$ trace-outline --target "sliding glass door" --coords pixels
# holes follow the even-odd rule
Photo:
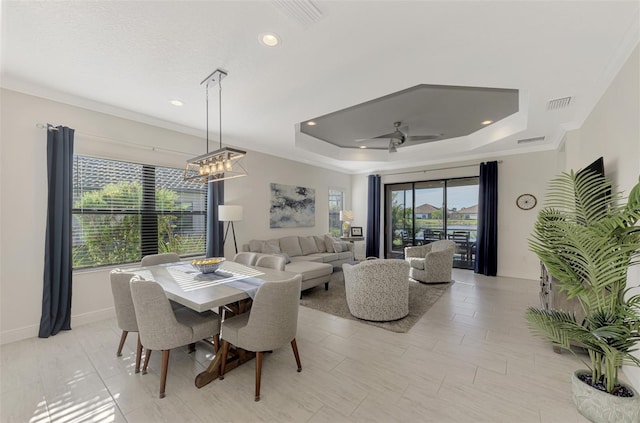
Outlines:
[[[387,258],[404,258],[404,247],[427,244],[438,240],[449,239],[456,243],[456,250],[454,258],[454,267],[473,268],[475,253],[475,243],[477,230],[478,177],[426,181],[398,184],[389,184],[385,186],[385,249]]]

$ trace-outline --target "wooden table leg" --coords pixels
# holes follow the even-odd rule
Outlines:
[[[195,379],[195,385],[197,388],[201,388],[219,377],[222,358],[220,349],[220,353],[216,355],[206,370],[197,375]],[[238,348],[237,347],[235,352],[230,351],[225,370],[225,374],[252,359],[255,358],[255,353]]]
[[[218,351],[206,370],[197,375],[195,379],[195,385],[197,388],[201,388],[219,377],[220,373],[221,357],[221,350]],[[255,357],[255,353],[236,348],[234,352],[230,351],[225,370],[225,374]],[[229,313],[225,313],[225,317],[229,317],[236,314],[241,314],[249,310],[252,302],[249,299],[225,306]]]

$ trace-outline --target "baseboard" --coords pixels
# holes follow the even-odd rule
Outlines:
[[[0,332],[0,345],[6,344],[38,336],[39,324],[35,324],[16,329]],[[72,315],[71,320],[72,328],[75,327],[115,317],[115,308],[113,307],[76,315]]]

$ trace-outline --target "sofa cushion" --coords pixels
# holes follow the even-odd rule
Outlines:
[[[262,249],[265,242],[266,241],[260,240],[250,240],[249,245],[249,251],[252,252],[262,253]]]
[[[303,257],[310,259],[314,259],[314,261],[317,261],[325,263],[329,263],[334,261],[339,260],[339,253],[328,253],[324,252],[326,253],[317,253],[309,255]]]
[[[290,257],[294,257],[298,256],[303,255],[298,236],[290,236],[286,237],[280,238],[280,247],[281,251],[287,253]]]
[[[322,257],[317,254],[311,254],[313,255],[302,256],[298,256],[291,258],[291,261],[305,261],[323,263],[323,261]]]
[[[353,259],[353,254],[350,250],[338,253],[337,252],[339,261],[340,260]]]
[[[302,252],[302,255],[306,255],[310,254],[317,253],[319,252],[316,244],[315,239],[313,236],[309,236],[305,237],[299,237],[299,241]]]
[[[330,275],[333,271],[333,266],[324,263],[320,263],[305,261],[293,261],[285,267],[285,271],[288,271],[301,274],[303,281],[320,277]]]
[[[318,252],[318,253],[322,253],[327,251],[326,248],[325,241],[323,236],[314,236]]]
[[[277,254],[281,253],[280,245],[278,239],[271,239],[266,241],[265,241],[262,248],[262,252],[268,254]]]
[[[349,251],[348,243],[343,241],[333,241],[332,246],[333,244],[333,250],[335,253],[339,253],[347,251]]]

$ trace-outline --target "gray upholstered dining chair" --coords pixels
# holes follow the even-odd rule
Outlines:
[[[137,333],[138,327],[130,287],[130,280],[136,275],[124,272],[118,269],[115,269],[110,272],[110,280],[118,326],[122,331],[120,342],[117,351],[117,357],[121,356],[123,347],[129,331]],[[135,373],[139,373],[142,350],[142,346],[139,333],[138,333],[136,355]]]
[[[251,310],[246,313],[223,320],[221,337],[223,341],[220,374],[220,379],[224,379],[227,355],[231,344],[243,349],[256,352],[255,401],[259,401],[263,352],[277,349],[290,342],[297,365],[297,371],[300,372],[302,368],[295,338],[297,330],[299,299],[302,275],[297,274],[292,278],[284,281],[266,282],[260,286],[253,301]]]
[[[263,267],[272,269],[284,271],[285,269],[285,259],[283,256],[275,255],[264,255],[259,257],[256,261],[255,266],[259,267]]]
[[[180,258],[178,254],[174,253],[161,253],[159,254],[151,254],[146,256],[142,258],[140,265],[143,267],[163,264],[179,262]],[[170,300],[171,308],[175,310],[185,307],[184,306],[174,301]],[[194,346],[189,346],[189,349],[191,352]]]
[[[143,367],[143,374],[147,372],[148,363],[152,350],[162,350],[162,362],[159,397],[164,399],[170,350],[175,348],[193,343],[210,336],[219,336],[219,316],[211,311],[200,313],[185,307],[178,310],[172,309],[163,289],[157,282],[150,280],[144,280],[137,276],[133,276],[130,285],[141,342],[147,350]]]
[[[154,254],[148,255],[142,258],[141,262],[141,266],[145,267],[148,266],[163,264],[176,262],[180,262],[180,257],[175,253],[162,253],[160,254]]]
[[[409,264],[403,260],[393,259],[378,259],[364,261],[355,265],[346,264],[342,265],[344,275],[345,293],[349,310],[352,315],[361,319],[373,321],[388,321],[395,320],[405,317],[409,312]]]
[[[236,253],[232,260],[234,262],[250,266],[255,264],[255,263],[257,259],[257,254],[252,252],[238,252],[240,253]]]

